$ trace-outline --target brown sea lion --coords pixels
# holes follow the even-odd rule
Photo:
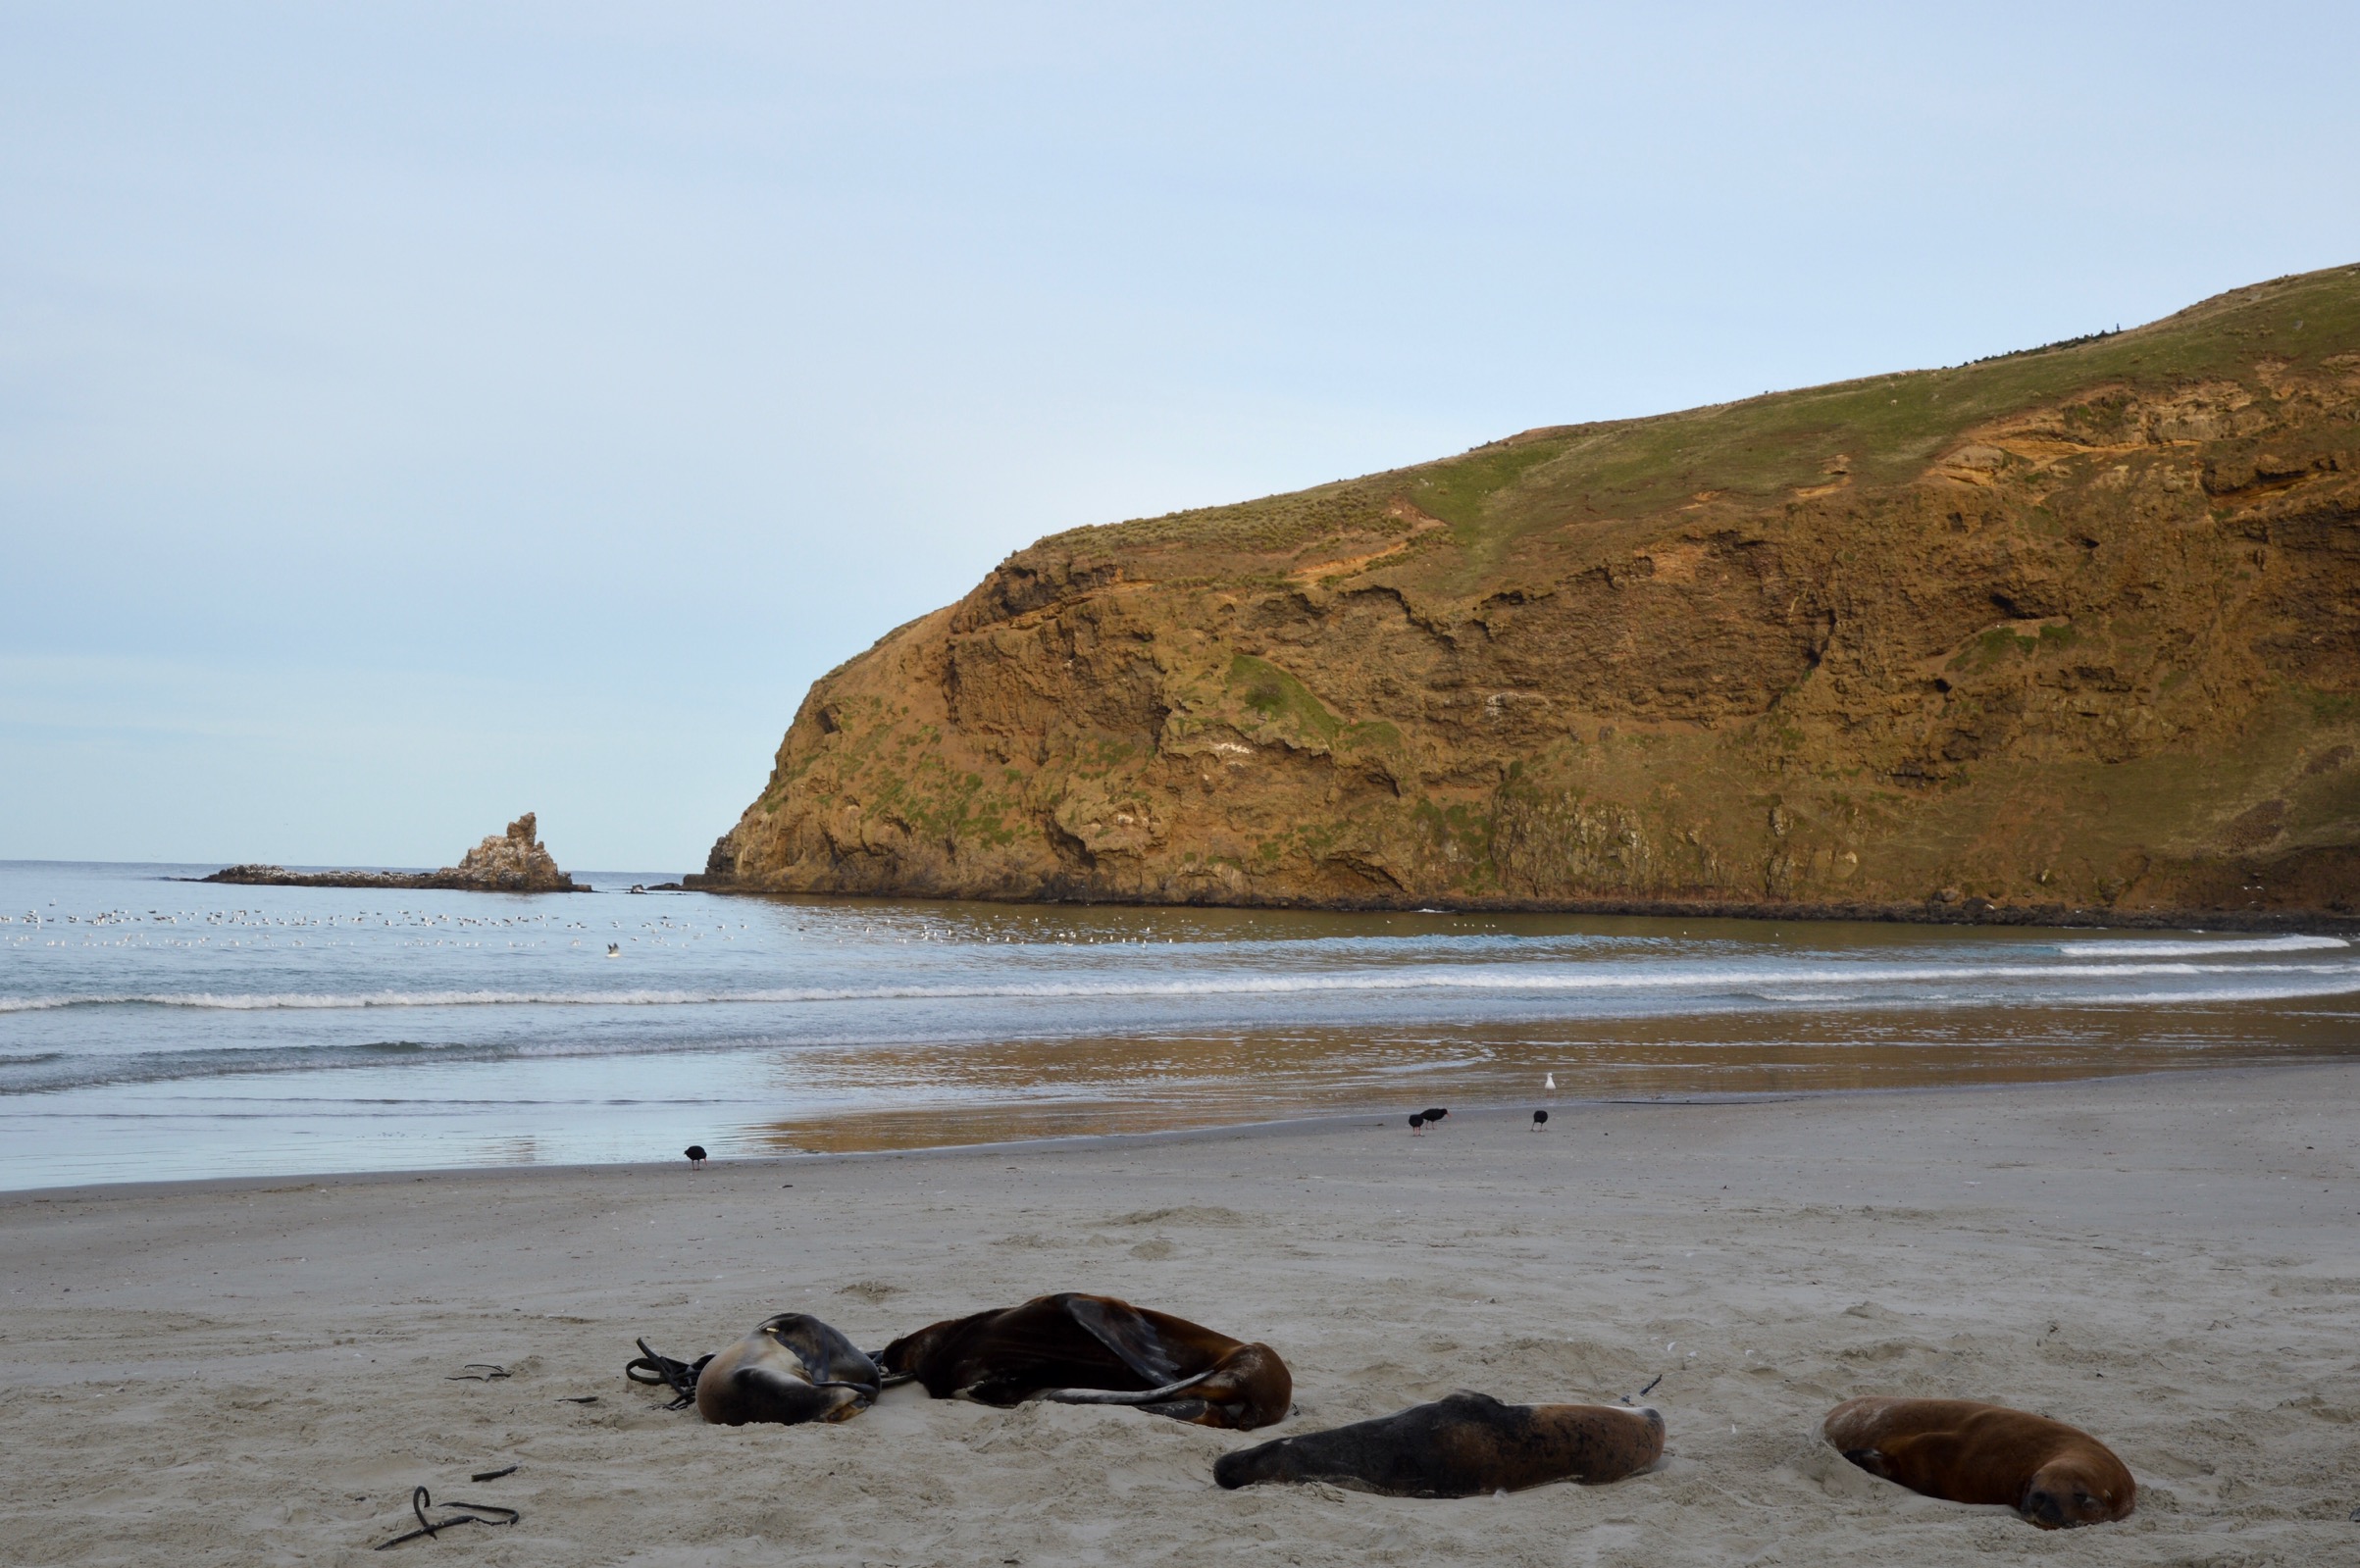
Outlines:
[[[1242,1342],[1191,1322],[1101,1295],[1066,1292],[1039,1297],[1017,1306],[940,1322],[891,1342],[875,1359],[888,1378],[915,1378],[933,1397],[962,1397],[1003,1407],[1039,1397],[1058,1402],[1125,1404],[1199,1425],[1247,1431],[1282,1420],[1291,1409],[1292,1376],[1282,1359],[1265,1344]]]
[[[2120,1520],[2133,1512],[2136,1488],[2129,1471],[2110,1449],[2084,1432],[2042,1416],[1979,1401],[1873,1396],[1850,1399],[1827,1415],[1823,1430],[1829,1442],[1860,1468],[1927,1495],[1960,1503],[2008,1505],[2041,1529],[2072,1528]]]
[[[1667,1428],[1656,1409],[1582,1404],[1508,1405],[1486,1394],[1462,1391],[1437,1402],[1414,1406],[1390,1416],[1274,1441],[1224,1455],[1214,1465],[1214,1480],[1226,1490],[1271,1481],[1316,1482],[1400,1496],[1454,1497],[1519,1490],[1564,1480],[1595,1485],[1616,1481],[1652,1465],[1662,1454]]]
[[[706,1422],[736,1426],[752,1422],[786,1424],[846,1420],[867,1408],[880,1395],[881,1380],[875,1364],[837,1330],[816,1318],[792,1312],[770,1318],[739,1341],[712,1356],[695,1374],[695,1405]]]

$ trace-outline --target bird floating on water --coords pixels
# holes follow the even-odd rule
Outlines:
[[[610,942],[605,955],[609,958],[620,958],[619,942]]]

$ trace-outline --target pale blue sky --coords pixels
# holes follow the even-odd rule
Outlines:
[[[2059,7],[1387,6],[33,5],[0,4],[0,856],[437,864],[528,806],[569,866],[691,869],[750,797],[808,682],[1048,531],[1263,493],[1428,458],[1529,426],[1651,412],[1887,369],[1948,362],[2154,317],[2237,283],[2360,259],[2360,10],[2343,4]]]

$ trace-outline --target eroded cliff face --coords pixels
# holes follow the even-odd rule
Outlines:
[[[1246,505],[1064,533],[1012,556],[962,601],[903,627],[813,685],[781,748],[767,788],[714,849],[705,885],[776,890],[1190,902],[1860,910],[2020,917],[2040,910],[2360,913],[2360,268],[2247,288],[2139,330],[1950,370],[1882,378],[1640,422],[1531,431],[1446,461]]]

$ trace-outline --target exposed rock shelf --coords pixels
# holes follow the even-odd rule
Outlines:
[[[1921,918],[2296,921],[2360,915],[2360,274],[2348,267],[2235,291],[2145,328],[1948,370],[1887,376],[1645,420],[1532,430],[1447,460],[1267,500],[1053,535],[1008,559],[962,601],[904,626],[814,684],[780,748],[767,787],[716,846],[697,885],[730,889],[1288,905],[1516,907],[1895,915]]]
[[[538,840],[536,815],[529,812],[509,824],[503,835],[487,835],[455,866],[429,873],[344,871],[298,873],[274,865],[249,864],[233,866],[200,880],[207,883],[244,885],[416,889],[427,888],[509,892],[585,892],[594,890],[560,870],[546,848]]]

